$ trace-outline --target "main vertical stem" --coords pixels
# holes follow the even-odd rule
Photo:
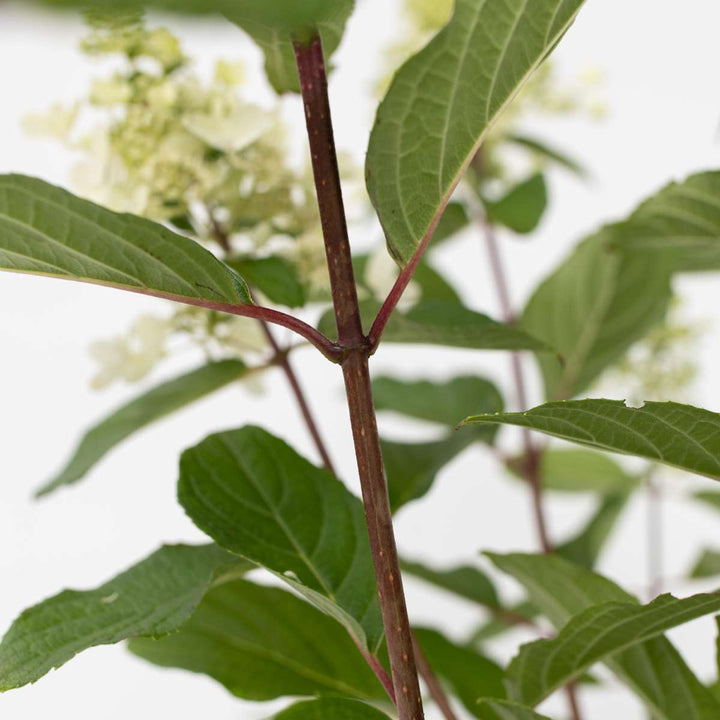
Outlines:
[[[319,36],[315,35],[307,42],[296,42],[294,46],[305,112],[312,163],[327,259],[338,334],[338,343],[344,350],[342,366],[371,548],[378,588],[399,720],[422,720],[424,716],[410,629],[395,541],[368,367],[369,345],[362,329],[334,142],[322,45]]]

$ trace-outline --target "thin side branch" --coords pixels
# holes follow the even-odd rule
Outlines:
[[[342,349],[341,360],[370,543],[378,590],[399,720],[423,720],[424,716],[410,629],[394,535],[368,367],[369,345],[362,329],[335,149],[322,45],[318,34],[306,43],[295,42],[294,46],[304,107],[315,183],[322,226],[338,335],[338,344]]]
[[[283,371],[294,395],[308,431],[311,436],[325,468],[333,475],[337,475],[325,444],[320,434],[319,430],[297,376],[289,360],[287,352],[280,348],[267,322],[261,321],[261,326],[277,358],[277,364]]]
[[[416,638],[413,637],[414,650],[416,662],[420,673],[431,696],[441,712],[445,720],[458,720],[443,687],[434,673],[425,655],[417,642]]]

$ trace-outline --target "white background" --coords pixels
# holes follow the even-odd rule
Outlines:
[[[174,501],[177,453],[211,431],[253,422],[264,426],[303,449],[310,446],[282,376],[268,378],[268,394],[256,399],[239,388],[228,389],[135,437],[101,463],[85,482],[39,503],[30,500],[31,491],[57,469],[87,423],[101,417],[140,389],[118,386],[97,395],[87,388],[93,368],[85,350],[91,340],[123,332],[140,312],[163,312],[161,302],[93,287],[6,274],[0,278],[0,326],[3,338],[0,384],[0,631],[20,610],[65,587],[90,588],[148,554],[161,543],[202,539]],[[551,173],[552,208],[534,239],[503,243],[514,299],[520,306],[536,284],[584,233],[629,211],[637,201],[671,179],[718,165],[720,6],[715,0],[590,0],[554,56],[560,74],[570,79],[591,63],[606,70],[604,92],[611,116],[601,124],[575,119],[536,122],[531,128],[577,157],[592,171],[592,182],[583,184],[560,171]],[[36,685],[0,696],[0,714],[9,720],[32,720],[49,716],[82,720],[162,717],[231,719],[268,717],[275,705],[240,703],[208,678],[149,667],[118,646],[90,650]],[[54,18],[4,3],[0,8],[0,64],[1,72],[0,171],[18,171],[65,183],[71,158],[53,143],[27,139],[19,125],[24,114],[83,95],[95,70],[75,49],[85,29],[75,17]],[[447,468],[426,498],[398,514],[398,542],[405,553],[437,562],[480,562],[479,550],[531,550],[536,544],[524,488],[504,477],[487,453],[472,448]],[[379,50],[398,33],[396,1],[361,0],[349,26],[331,86],[338,144],[362,160],[375,108],[367,90],[379,64]],[[680,577],[700,546],[711,544],[719,526],[713,515],[678,500],[690,487],[711,487],[711,482],[674,474],[666,476],[666,573],[669,579]],[[340,372],[315,355],[303,350],[295,358],[344,478],[357,490],[347,417],[341,401]],[[382,349],[374,363],[375,371],[401,368],[408,376],[446,377],[460,370],[486,373],[510,392],[506,358],[501,354],[409,349]],[[702,371],[691,400],[711,409],[720,409],[717,326],[713,323],[720,294],[715,275],[677,281],[687,318],[712,321],[698,352]],[[602,570],[640,595],[647,585],[644,498],[638,494],[603,557]],[[165,19],[206,69],[216,57],[247,58],[250,76],[260,77],[259,56],[238,30],[217,20],[193,24]],[[496,315],[496,303],[480,240],[471,233],[442,252],[442,266],[460,276],[467,304]],[[414,620],[443,626],[458,639],[480,618],[477,611],[408,581],[409,606]],[[695,668],[707,681],[714,677],[714,629],[709,619],[671,633]],[[610,689],[583,691],[587,719],[644,717],[635,702],[613,682]],[[580,526],[591,508],[586,502],[561,497],[549,507],[553,536],[559,539]],[[145,386],[193,365],[193,357],[169,361]],[[424,429],[382,419],[386,431],[416,439]],[[544,708],[560,719],[566,711],[561,697]],[[287,116],[302,123],[299,103],[287,100]],[[666,588],[684,594],[700,587],[669,581]],[[251,84],[251,97],[269,98],[259,79]],[[519,638],[494,648],[505,659]],[[502,439],[510,447],[518,438],[507,430]],[[512,583],[502,583],[510,595],[517,590]]]

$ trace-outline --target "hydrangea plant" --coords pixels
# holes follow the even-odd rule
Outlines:
[[[343,193],[356,205],[357,169],[337,158],[326,75],[353,7],[353,0],[211,0],[158,0],[142,4],[165,10],[221,13],[248,33],[264,52],[268,82],[279,94],[297,92],[303,100],[310,166],[301,169],[290,163],[289,135],[279,113],[243,97],[244,68],[221,60],[210,80],[200,81],[176,36],[144,22],[141,5],[118,12],[109,1],[95,0],[84,53],[121,59],[111,74],[95,80],[85,99],[27,119],[28,130],[54,136],[84,155],[71,177],[77,195],[33,177],[0,176],[0,269],[88,282],[166,299],[173,304],[169,315],[137,318],[127,335],[99,341],[91,349],[100,366],[92,384],[98,388],[147,376],[181,336],[204,348],[208,362],[139,396],[93,427],[41,495],[82,480],[107,452],[139,429],[232,382],[257,377],[274,365],[284,370],[323,468],[266,430],[252,425],[216,433],[181,454],[177,498],[192,521],[210,538],[208,544],[165,546],[95,590],[64,592],[25,610],[0,642],[0,691],[28,685],[89,647],[128,640],[131,651],[150,662],[207,674],[242,699],[299,698],[275,717],[420,720],[425,715],[419,677],[443,717],[542,719],[536,707],[556,690],[565,693],[571,718],[582,719],[581,688],[594,664],[603,663],[661,720],[720,718],[718,690],[701,682],[663,633],[699,616],[720,612],[720,594],[660,595],[646,605],[595,570],[597,558],[628,499],[644,478],[598,450],[637,456],[651,469],[660,464],[720,480],[720,414],[663,399],[691,379],[695,365],[676,348],[695,332],[669,315],[672,277],[720,266],[720,171],[705,171],[664,187],[630,214],[589,236],[541,283],[519,314],[511,307],[496,229],[525,235],[536,229],[548,202],[543,168],[552,162],[582,176],[578,162],[519,130],[523,111],[603,113],[595,93],[559,88],[546,61],[582,9],[583,0],[409,2],[405,36],[387,55],[404,60],[384,86],[367,152],[364,181],[387,242],[381,253],[352,252]],[[508,603],[489,576],[474,565],[439,569],[397,555],[392,514],[426,494],[441,467],[474,443],[486,447],[510,476],[522,478],[532,496],[540,552],[487,555],[496,569],[516,579],[527,593],[522,603]],[[294,331],[342,372],[362,494],[358,499],[339,479],[290,358],[292,350],[275,339],[274,324]],[[506,412],[501,390],[484,377],[466,374],[442,382],[370,376],[370,358],[384,342],[511,352],[518,412]],[[471,229],[483,236],[502,314],[498,320],[466,308],[452,282],[433,266],[434,247]],[[402,575],[411,574],[476,605],[491,616],[465,643],[453,642],[436,629],[410,626]],[[557,543],[547,525],[544,494],[555,491],[593,494],[598,508],[579,535]],[[377,411],[391,411],[438,425],[443,437],[431,443],[396,443],[379,437]],[[539,634],[504,666],[487,656],[487,640],[519,625]],[[644,395],[641,402],[585,397],[611,370]],[[546,403],[529,409],[520,352],[532,353],[542,377]],[[507,456],[495,442],[499,424],[522,427],[522,449]],[[691,572],[697,577],[720,573],[718,554],[707,550]],[[540,445],[531,430],[578,444],[576,449]],[[248,572],[259,567],[276,577],[279,587],[257,584]],[[708,491],[698,499],[718,506],[718,495]],[[520,166],[506,158],[520,150]],[[543,638],[545,620],[556,630]]]

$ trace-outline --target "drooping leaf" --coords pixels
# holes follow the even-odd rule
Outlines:
[[[109,286],[196,305],[223,307],[251,303],[247,287],[242,278],[194,241],[171,231],[161,225],[139,217],[110,211],[38,179],[16,175],[0,175],[0,269],[55,277]]]
[[[492,617],[478,626],[472,634],[470,643],[474,646],[480,646],[487,641],[516,627],[533,623],[540,613],[539,609],[529,601],[522,601],[499,613],[494,613]]]
[[[709,491],[700,491],[693,493],[692,497],[709,507],[720,512],[720,492],[707,490]]]
[[[599,452],[573,448],[548,448],[543,452],[541,460],[541,473],[543,489],[562,492],[589,492],[607,494],[630,493],[639,486],[639,478],[628,473],[612,458]]]
[[[669,261],[660,254],[623,254],[610,248],[612,234],[606,229],[579,244],[570,257],[537,288],[526,306],[520,325],[564,357],[561,365],[551,356],[538,356],[548,400],[563,399],[577,395],[591,384],[601,372],[621,358],[631,346],[664,317],[671,295]]]
[[[547,403],[525,412],[475,416],[467,419],[468,423],[498,423],[522,426],[570,441],[614,452],[629,454],[660,462],[715,479],[720,479],[720,415],[710,411],[674,402],[648,402],[638,408],[629,407],[622,401],[599,399]]]
[[[0,692],[35,682],[53,668],[58,668],[80,652],[94,646],[117,643],[130,637],[143,636],[162,636],[175,630],[188,619],[212,584],[224,576],[242,572],[249,568],[249,564],[213,545],[195,546],[178,545],[163,547],[143,561],[96,589],[87,591],[66,590],[23,612],[13,623],[0,644]]]
[[[388,716],[374,707],[358,701],[328,698],[301,702],[296,704],[274,716],[275,720],[327,720],[331,718],[335,720],[387,720]]]
[[[586,170],[575,160],[562,152],[542,141],[525,135],[512,134],[504,138],[509,142],[520,146],[530,150],[542,158],[550,160],[581,177],[585,177],[587,174]]]
[[[470,434],[456,433],[442,440],[430,442],[408,443],[381,440],[382,451],[385,467],[391,508],[394,512],[407,503],[422,497],[429,491],[438,473],[452,460],[476,439]]]
[[[720,170],[695,174],[680,182],[671,183],[638,207],[628,220],[613,227],[614,245],[622,250],[641,251],[644,257],[652,251],[659,251],[670,255],[673,271],[682,272],[720,270]]]
[[[195,524],[223,547],[267,568],[349,629],[358,642],[375,652],[383,635],[376,585],[362,503],[325,470],[315,467],[282,441],[259,428],[246,428],[211,435],[198,445],[185,451],[181,457],[178,493],[179,501]]]
[[[468,309],[457,303],[432,300],[420,302],[406,313],[394,312],[384,330],[383,343],[425,344],[474,349],[521,350],[548,351],[546,346],[517,327],[497,322],[482,314]],[[318,327],[323,333],[328,332],[332,338],[336,335],[334,315],[327,312],[321,319]],[[380,306],[374,302],[365,302],[360,305],[363,318],[372,319]],[[552,357],[551,362],[558,362],[557,358]]]
[[[532,709],[514,702],[504,700],[486,699],[481,699],[478,704],[476,716],[484,720],[550,720],[550,719],[533,711]]]
[[[447,205],[441,217],[433,234],[431,242],[432,246],[436,246],[452,238],[468,226],[470,219],[463,204],[455,201],[450,201]]]
[[[506,226],[517,233],[524,234],[532,232],[538,225],[547,207],[547,189],[544,177],[541,173],[537,173],[529,178],[519,183],[508,191],[503,197],[496,201],[485,200],[484,203],[488,217],[491,221]]]
[[[114,447],[139,430],[242,377],[249,368],[240,360],[225,360],[209,364],[159,385],[128,403],[86,432],[70,459],[58,475],[40,489],[36,495],[42,496],[62,486],[77,482]]]
[[[642,606],[635,603],[611,602],[593,606],[573,617],[555,638],[539,640],[523,646],[508,668],[507,677],[510,698],[533,707],[561,686],[571,681],[598,661],[659,635],[665,631],[692,620],[720,610],[720,593],[694,595],[683,599],[678,599],[669,594],[661,595],[648,605]]]
[[[694,579],[711,577],[720,575],[720,551],[709,549],[704,549],[698,557],[689,576]]]
[[[324,55],[327,63],[340,43],[346,23],[354,8],[354,0],[302,0],[273,0],[269,2],[258,2],[254,0],[242,0],[225,11],[226,16],[246,31],[261,48],[265,56],[265,68],[268,79],[277,93],[300,92],[297,69],[292,44],[293,35],[301,37],[311,28],[317,28],[322,38]]]
[[[479,407],[486,413],[500,412],[503,407],[503,400],[497,388],[492,382],[478,376],[459,376],[443,382],[437,382],[424,380],[406,381],[388,377],[379,377],[373,380],[373,395],[376,409],[392,411],[415,418],[440,424],[452,429],[457,425],[459,419],[465,417]],[[484,441],[492,442],[495,434],[485,432],[481,436]]]
[[[556,547],[556,552],[564,558],[589,568],[593,568],[605,544],[611,535],[621,514],[625,507],[629,498],[629,494],[625,493],[603,495],[598,508],[582,530],[574,537]]]
[[[672,644],[661,635],[613,655],[606,663],[611,670],[635,691],[639,698],[650,707],[659,720],[686,720],[690,717],[700,720],[709,720],[720,716],[720,704],[692,672]],[[562,628],[570,618],[595,605],[611,602],[638,604],[636,600],[610,580],[576,564],[554,555],[533,555],[515,553],[507,555],[487,554],[499,569],[515,578],[525,587],[531,598],[558,630]]]
[[[434,630],[425,628],[414,628],[413,632],[418,643],[434,672],[446,681],[469,712],[476,717],[482,717],[478,712],[478,699],[482,697],[505,698],[505,689],[503,683],[504,674],[502,668],[470,647],[453,643],[440,633]]]
[[[470,566],[460,566],[442,570],[432,568],[422,563],[401,559],[401,568],[403,572],[412,575],[458,596],[480,605],[495,608],[500,606],[499,599],[494,584],[486,574],[477,568]]]
[[[568,28],[582,4],[582,0],[540,0],[530,3],[519,0],[457,0],[452,18],[447,26],[397,72],[385,98],[379,107],[368,150],[366,172],[369,193],[383,226],[390,251],[401,266],[405,266],[430,235],[463,172],[479,147],[488,129],[531,74],[550,52]]]
[[[226,260],[226,264],[240,274],[251,285],[259,290],[273,302],[290,307],[302,307],[306,301],[306,294],[295,267],[289,260],[276,256],[258,258],[250,256],[235,256]]]
[[[134,640],[129,644],[132,652],[157,665],[181,668],[213,677],[235,695],[244,699],[262,701],[284,696],[305,696],[328,695],[383,699],[384,690],[345,631],[339,624],[299,598],[281,589],[259,586],[244,580],[237,580],[211,590],[179,632],[158,640]]]

